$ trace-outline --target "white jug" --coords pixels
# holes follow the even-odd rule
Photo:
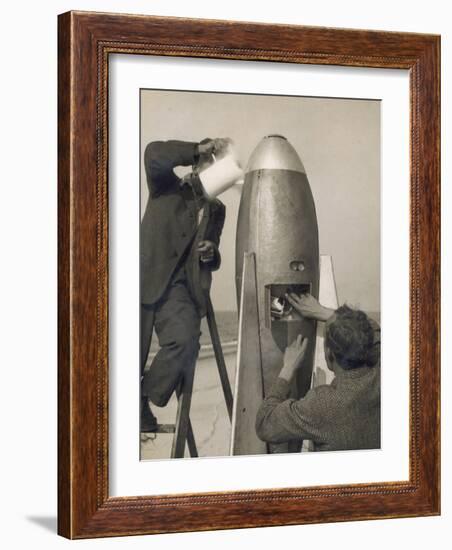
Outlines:
[[[216,197],[241,180],[243,180],[244,172],[236,160],[232,153],[229,153],[217,160],[214,155],[214,163],[200,173],[199,177],[203,187],[204,193],[207,198],[212,199]]]

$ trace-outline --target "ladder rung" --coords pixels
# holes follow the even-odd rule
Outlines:
[[[146,431],[141,431],[141,433],[150,433],[148,434],[157,433],[175,433],[175,425],[173,424],[157,424],[156,428]]]
[[[173,424],[158,424],[155,433],[174,433],[175,431],[175,425]]]

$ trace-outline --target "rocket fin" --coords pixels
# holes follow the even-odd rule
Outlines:
[[[259,326],[256,278],[255,254],[245,252],[243,262],[242,281],[239,320],[237,361],[235,383],[230,455],[251,455],[267,453],[267,445],[257,437],[255,429],[256,414],[263,399],[263,380]]]

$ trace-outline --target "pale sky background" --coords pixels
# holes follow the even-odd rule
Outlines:
[[[232,137],[241,165],[246,166],[249,156],[264,136],[275,133],[284,135],[297,151],[305,167],[315,201],[319,231],[320,253],[332,256],[339,300],[367,311],[380,311],[380,102],[373,100],[339,99],[148,90],[141,90],[141,211],[143,215],[148,196],[143,163],[144,147],[151,141],[172,139],[199,141],[206,137]],[[218,197],[226,204],[226,220],[220,247],[223,260],[221,270],[214,273],[211,296],[216,310],[236,310],[235,277],[235,234],[241,188],[236,186]]]

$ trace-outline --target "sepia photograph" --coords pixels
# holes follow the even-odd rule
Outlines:
[[[378,100],[140,89],[140,211],[140,460],[380,449],[380,104]]]

